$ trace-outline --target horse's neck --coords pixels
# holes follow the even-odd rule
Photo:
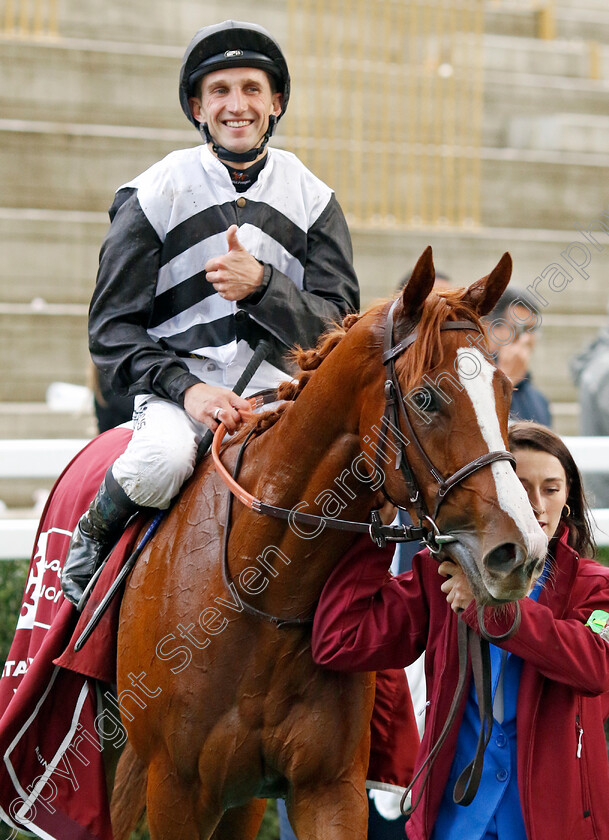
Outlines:
[[[357,389],[362,387],[361,377],[354,374],[340,375],[340,361],[337,373],[328,366],[324,376],[314,377],[277,423],[254,442],[244,464],[241,478],[245,487],[255,496],[272,505],[335,518],[365,521],[376,492],[360,479],[367,469],[361,462]],[[314,603],[329,572],[353,539],[352,533],[296,523],[242,511],[234,519],[231,541],[236,568],[249,566],[254,558],[265,557],[279,574],[260,599],[269,611],[277,610],[283,614],[288,603],[292,612],[300,606]]]
[[[360,452],[360,446],[356,423],[333,400],[322,403],[323,397],[308,387],[294,404],[290,406],[274,427],[268,430],[256,443],[256,484],[267,501],[283,507],[291,507],[299,501],[307,502],[311,507],[315,506],[315,500],[324,490],[338,486],[341,474],[349,468]]]
[[[264,486],[268,489],[277,488],[285,503],[305,500],[312,504],[315,497],[326,488],[335,486],[336,480],[360,453],[360,408],[362,401],[362,391],[370,385],[360,370],[360,366],[349,351],[349,343],[346,337],[332,352],[277,423],[268,433],[269,439],[263,442],[265,461],[262,467],[266,476]],[[286,482],[276,482],[275,476],[286,475]]]

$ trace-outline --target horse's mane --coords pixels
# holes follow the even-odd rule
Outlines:
[[[485,334],[479,315],[464,299],[467,289],[451,289],[441,292],[430,294],[425,303],[418,325],[418,336],[409,353],[404,353],[399,361],[400,375],[405,377],[405,388],[409,389],[418,384],[424,374],[442,362],[441,324],[447,321],[470,320]],[[290,359],[301,369],[294,380],[282,383],[277,390],[277,399],[285,402],[275,410],[258,415],[230,440],[238,441],[254,429],[254,434],[259,434],[275,424],[306,386],[314,372],[338,345],[347,333],[363,316],[355,314],[347,314],[341,324],[335,323],[330,330],[322,335],[316,347],[311,349],[295,348],[290,352]],[[380,312],[385,311],[386,301],[374,308]],[[399,306],[395,321],[399,321],[401,310]]]
[[[335,322],[331,329],[322,335],[316,347],[306,350],[297,346],[290,353],[291,360],[299,367],[301,371],[294,380],[283,383],[278,390],[278,399],[295,400],[307,384],[314,372],[342,340],[350,328],[360,320],[361,316],[350,312],[344,318],[341,324]]]
[[[294,379],[281,383],[277,390],[277,401],[284,401],[278,408],[258,415],[249,422],[231,438],[231,441],[238,442],[253,430],[255,434],[259,434],[274,425],[302,391],[315,371],[329,354],[341,341],[351,327],[362,317],[354,313],[348,313],[341,323],[335,322],[329,331],[323,334],[315,348],[305,349],[297,346],[288,354],[288,358],[300,369],[300,373],[296,375]]]

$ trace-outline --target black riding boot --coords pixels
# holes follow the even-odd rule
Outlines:
[[[114,478],[109,468],[95,497],[88,510],[80,519],[73,533],[61,576],[61,586],[66,598],[74,604],[78,604],[89,582],[104,559],[112,543],[118,536],[129,518],[139,507],[128,498]]]

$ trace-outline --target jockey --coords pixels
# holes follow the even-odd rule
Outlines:
[[[77,605],[87,584],[132,513],[141,507],[166,509],[194,469],[198,444],[207,428],[215,430],[221,421],[231,433],[241,424],[250,404],[231,391],[261,338],[271,339],[272,352],[256,373],[246,394],[276,386],[291,375],[285,354],[295,344],[311,348],[328,324],[359,308],[359,289],[352,265],[351,243],[345,219],[332,190],[315,176],[292,154],[266,145],[285,109],[290,95],[290,74],[280,46],[264,28],[250,23],[227,21],[200,29],[187,48],[180,73],[179,100],[185,115],[203,136],[204,144],[172,153],[118,190],[110,211],[111,224],[101,250],[97,281],[90,308],[89,331],[91,358],[118,393],[135,395],[132,438],[127,448],[108,471],[88,511],[81,518],[72,537],[61,580],[64,596]]]

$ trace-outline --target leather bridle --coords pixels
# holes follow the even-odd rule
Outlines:
[[[382,525],[377,511],[372,511],[370,524],[316,515],[268,504],[254,497],[237,483],[238,469],[232,477],[223,465],[219,449],[227,429],[221,423],[213,436],[212,455],[217,470],[233,494],[245,505],[257,513],[283,519],[295,523],[358,533],[368,533],[373,541],[382,547],[388,542],[398,542],[422,540],[436,556],[443,545],[456,539],[451,535],[442,535],[436,523],[438,512],[448,493],[469,476],[485,466],[501,460],[507,460],[515,464],[514,456],[507,449],[484,453],[457,470],[447,478],[436,468],[421,444],[410,419],[395,368],[395,360],[417,340],[417,322],[413,322],[406,337],[394,344],[393,318],[398,299],[389,306],[385,323],[383,361],[387,371],[387,377],[384,385],[385,403],[376,453],[375,469],[384,476],[381,461],[390,461],[385,454],[390,427],[407,432],[405,439],[399,439],[395,463],[395,468],[400,469],[409,493],[409,498],[419,518],[419,525]],[[416,477],[408,462],[404,440],[413,445],[429,474],[438,486],[431,514],[428,508]],[[440,331],[463,330],[481,331],[473,321],[449,321],[440,325]],[[274,392],[264,392],[262,396],[251,398],[252,407],[258,408],[274,398]],[[389,497],[383,481],[382,489],[388,500],[398,507],[404,507]],[[249,441],[249,434],[242,445],[243,449]]]
[[[446,479],[427,454],[418,437],[411,421],[396,371],[395,360],[415,342],[418,336],[417,322],[413,322],[406,337],[394,344],[393,317],[399,298],[389,308],[385,327],[383,361],[388,375],[384,384],[385,396],[385,405],[376,452],[375,468],[383,474],[381,460],[387,461],[385,454],[388,442],[388,434],[391,426],[405,435],[397,438],[396,460],[395,468],[400,470],[409,493],[409,499],[415,510],[422,526],[427,523],[427,533],[423,540],[434,555],[438,554],[445,543],[455,540],[449,535],[442,535],[436,521],[440,508],[450,491],[456,487],[465,479],[487,465],[506,459],[515,465],[515,458],[508,450],[500,450],[484,453],[457,470]],[[428,507],[414,472],[407,459],[405,445],[412,445],[426,470],[437,486],[436,495],[432,502],[432,510]],[[473,321],[461,320],[443,322],[440,326],[440,331],[468,330],[480,333],[480,329]],[[383,485],[386,497],[399,507],[389,496]]]
[[[357,533],[367,533],[380,548],[388,542],[423,541],[436,558],[445,544],[455,540],[455,536],[441,533],[436,523],[438,512],[448,493],[470,475],[482,468],[497,461],[506,460],[515,463],[514,457],[506,449],[484,453],[457,470],[447,478],[437,469],[423,448],[411,423],[395,368],[395,360],[417,340],[417,323],[413,322],[406,336],[394,344],[394,312],[399,301],[397,298],[388,308],[384,331],[383,363],[386,367],[385,402],[376,454],[375,468],[385,477],[380,462],[389,460],[385,454],[390,427],[399,430],[404,429],[408,437],[399,439],[398,447],[391,447],[396,454],[395,468],[400,469],[409,493],[410,500],[419,518],[419,525],[383,525],[377,511],[371,512],[371,522],[365,523],[303,513],[295,508],[289,509],[266,503],[256,498],[241,486],[237,480],[244,451],[256,429],[251,430],[240,447],[232,477],[222,462],[220,455],[220,446],[227,429],[221,423],[213,436],[212,457],[217,470],[229,489],[222,558],[224,581],[228,588],[234,584],[228,561],[228,543],[233,496],[254,512],[295,523],[319,527],[322,531],[325,527]],[[431,514],[415,475],[408,462],[405,449],[406,443],[414,446],[428,473],[438,485]],[[266,613],[241,599],[246,612],[268,621],[279,627],[296,626],[311,623],[312,618],[283,618]],[[458,330],[471,330],[480,333],[478,325],[471,321],[448,321],[440,325],[441,331]],[[264,392],[249,399],[255,409],[276,398],[274,392]],[[383,491],[388,499],[398,506],[388,494],[383,482]]]

